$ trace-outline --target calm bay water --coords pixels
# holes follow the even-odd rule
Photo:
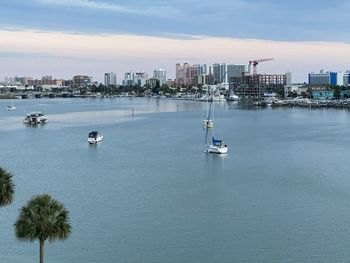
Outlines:
[[[0,99],[0,165],[13,172],[16,185],[15,201],[11,206],[0,208],[0,262],[32,263],[38,261],[39,244],[15,240],[13,226],[21,206],[34,195],[46,192],[62,202],[70,212],[73,233],[67,241],[46,244],[46,262],[88,263],[97,262],[143,262],[147,263],[166,262],[200,263],[213,262],[348,262],[350,255],[350,175],[349,171],[350,143],[350,112],[341,110],[277,109],[245,109],[229,103],[215,104],[215,135],[223,138],[230,148],[228,156],[208,155],[203,153],[204,132],[201,125],[206,109],[205,103],[182,101],[142,99],[45,99],[15,101],[17,111],[5,111],[10,101]],[[22,122],[25,112],[44,111],[49,119],[48,125],[36,127],[24,126]],[[87,134],[92,130],[100,130],[104,136],[103,142],[95,147],[87,144]]]

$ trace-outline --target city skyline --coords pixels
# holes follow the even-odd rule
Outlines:
[[[0,20],[0,32],[2,36],[0,42],[1,56],[0,78],[17,74],[38,77],[45,75],[52,75],[64,78],[77,74],[86,74],[92,76],[101,83],[105,72],[117,72],[119,80],[126,71],[145,71],[150,73],[156,68],[165,68],[169,78],[175,78],[175,63],[205,64],[222,63],[247,64],[249,60],[270,57],[276,60],[259,65],[259,73],[279,73],[292,72],[294,82],[307,82],[307,72],[323,70],[344,71],[350,67],[346,58],[350,56],[350,35],[341,28],[346,22],[346,14],[350,9],[350,5],[345,1],[337,1],[336,5],[325,1],[305,1],[301,3],[266,1],[262,2],[250,1],[219,1],[215,3],[203,0],[200,4],[190,1],[183,7],[185,1],[140,1],[136,2],[115,1],[61,0],[38,0],[27,3],[4,0],[2,4],[3,14]],[[328,14],[337,14],[330,26]]]

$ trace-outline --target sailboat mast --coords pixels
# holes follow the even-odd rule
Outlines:
[[[212,100],[211,100],[209,104],[209,109],[207,118],[207,125],[208,123],[209,123],[211,114]],[[207,142],[208,136],[209,130],[208,124],[207,126],[206,124],[206,128],[205,143],[206,146]]]

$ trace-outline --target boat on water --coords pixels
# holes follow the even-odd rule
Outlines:
[[[205,129],[209,128],[213,128],[214,126],[214,124],[212,120],[210,119],[204,119],[202,125],[203,123],[203,128]]]
[[[44,124],[48,122],[48,120],[44,113],[40,112],[32,112],[28,114],[27,114],[23,122],[26,124],[30,124],[34,125],[39,124]]]
[[[221,141],[223,140],[214,139],[216,138],[212,137],[212,142],[206,145],[206,149],[205,149],[207,153],[225,154],[227,154],[228,150],[228,146]]]
[[[241,99],[234,93],[230,93],[229,97],[226,99],[229,101],[238,101]]]
[[[9,111],[16,110],[16,106],[9,106],[11,105],[7,106],[7,110]]]
[[[228,150],[228,147],[226,143],[225,145],[221,139],[215,139],[214,134],[214,128],[210,129],[212,130],[211,135],[212,133],[212,138],[211,142],[208,142],[209,130],[210,130],[209,127],[206,127],[205,141],[204,146],[204,152],[210,154],[208,153],[223,154],[227,154]],[[207,117],[207,121],[208,123],[211,121],[210,116],[213,116],[212,111],[212,101],[210,101],[208,114]]]
[[[204,95],[197,100],[201,101],[214,102],[226,101],[226,99],[224,95],[222,94],[217,94],[209,95],[211,94],[206,94]]]
[[[103,137],[103,135],[97,131],[93,131],[89,133],[88,138],[88,143],[91,144],[95,144],[102,141]]]
[[[12,99],[11,105],[7,106],[7,110],[9,111],[16,110],[16,105],[15,107]]]
[[[203,120],[202,125],[204,129],[209,129],[214,127],[214,124],[212,120],[211,119],[211,108],[212,104],[208,102],[210,98],[208,94],[204,95],[206,96],[207,102],[207,114],[206,119]],[[210,102],[212,102],[211,100]]]

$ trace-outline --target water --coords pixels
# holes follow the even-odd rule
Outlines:
[[[15,201],[12,205],[0,209],[0,262],[37,263],[39,244],[15,240],[13,226],[20,208],[34,195],[46,192],[63,203],[70,213],[73,232],[68,240],[46,244],[45,262],[85,263],[100,262],[110,263],[115,262],[189,262],[348,262],[350,255],[350,212],[348,205],[350,201],[349,149],[350,112],[341,110],[277,109],[254,110],[241,108],[234,104],[214,104],[215,134],[229,145],[228,156],[208,155],[203,153],[204,134],[202,124],[206,109],[205,103],[182,101],[142,99],[55,99],[15,100],[17,111],[5,111],[9,101],[0,100],[0,165],[13,172],[16,185]],[[44,111],[49,119],[48,125],[36,127],[25,126],[21,123],[25,113],[36,110]],[[92,130],[100,130],[105,138],[99,146],[87,145],[87,134]]]

